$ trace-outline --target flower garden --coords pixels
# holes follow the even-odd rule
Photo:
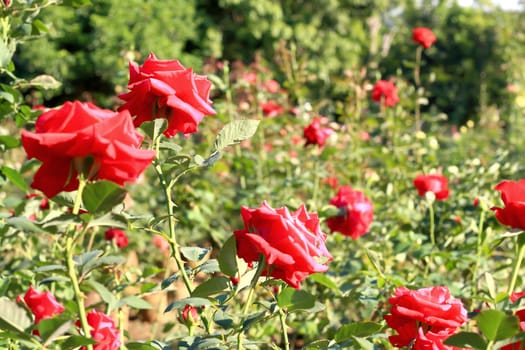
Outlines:
[[[430,92],[434,83],[432,63],[439,59],[440,36],[427,26],[414,26],[404,40],[413,54],[398,61],[410,61],[408,73],[383,74],[372,66],[346,71],[339,79],[346,93],[344,100],[317,100],[304,92],[308,69],[302,66],[294,45],[280,47],[280,71],[270,69],[271,63],[258,57],[249,63],[211,58],[200,66],[190,66],[177,57],[162,57],[151,51],[127,61],[126,82],[100,105],[91,94],[69,99],[64,88],[61,103],[52,103],[61,84],[50,73],[27,77],[19,75],[25,42],[50,31],[39,17],[46,9],[59,6],[55,1],[0,1],[1,38],[0,45],[0,187],[0,233],[2,258],[0,274],[0,349],[166,350],[171,349],[525,349],[525,281],[522,268],[525,251],[525,177],[522,155],[525,148],[521,133],[524,106],[516,86],[509,85],[510,102],[497,113],[488,109],[456,123],[437,107],[439,98]],[[90,2],[65,1],[59,5],[84,11]]]

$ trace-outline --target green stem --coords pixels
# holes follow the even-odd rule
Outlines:
[[[420,130],[421,125],[420,118],[419,92],[420,80],[420,73],[421,59],[423,48],[422,46],[418,46],[416,53],[416,60],[414,69],[414,73],[415,91],[415,129],[416,131]]]
[[[432,246],[433,249],[436,243],[435,240],[435,225],[434,216],[433,203],[430,203],[429,207],[430,223],[430,238]]]
[[[74,226],[70,226],[66,234],[66,245],[65,250],[68,273],[70,279],[73,287],[75,300],[77,305],[81,326],[85,337],[90,337],[90,327],[87,320],[86,312],[84,302],[84,296],[80,289],[79,281],[76,272],[75,262],[73,259],[75,244],[75,235],[76,231]],[[72,213],[76,216],[79,213],[82,200],[82,193],[87,183],[86,179],[80,178],[79,181],[79,185],[75,199]],[[87,345],[87,350],[93,350],[93,345]]]
[[[518,253],[513,269],[512,275],[507,292],[509,296],[514,290],[519,272],[521,265],[523,259],[525,254],[525,245],[520,238],[523,234],[519,236],[518,236],[517,240],[518,246]]]
[[[283,340],[284,344],[284,348],[285,350],[289,350],[290,348],[289,340],[287,331],[286,316],[286,315],[283,309],[280,308],[279,311],[279,317],[280,323],[282,330]]]
[[[477,295],[477,281],[476,283],[481,257],[482,247],[484,243],[483,237],[482,237],[484,221],[485,213],[483,209],[481,212],[479,221],[478,226],[477,249],[477,252],[475,264],[473,271],[472,280],[473,287],[474,285],[473,295]]]

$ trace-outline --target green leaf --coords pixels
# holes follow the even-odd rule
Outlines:
[[[229,314],[219,309],[214,313],[213,318],[214,322],[216,323],[221,327],[225,329],[231,329],[234,323],[234,318]]]
[[[170,276],[162,281],[161,284],[161,289],[165,289],[166,288],[179,278],[179,274],[177,273],[175,273]]]
[[[6,219],[7,224],[16,228],[24,232],[45,233],[47,232],[39,226],[34,223],[27,218],[25,217],[11,217]]]
[[[160,348],[149,344],[147,343],[133,342],[131,342],[126,344],[126,348],[129,350],[160,350]]]
[[[167,124],[167,119],[161,118],[157,118],[152,121],[142,123],[140,127],[144,132],[151,140],[155,140],[160,134],[166,130],[168,123]]]
[[[355,323],[346,324],[339,328],[335,335],[335,340],[339,343],[345,341],[354,337],[365,337],[370,336],[376,333],[382,329],[382,325],[378,323],[370,322],[353,322]]]
[[[373,343],[372,343],[366,339],[358,337],[352,337],[353,340],[358,344],[359,348],[359,349],[368,350],[373,350],[374,348]]]
[[[118,302],[118,307],[122,306],[123,305],[127,305],[135,309],[150,309],[153,307],[150,303],[143,299],[137,296],[132,295],[134,296],[129,296],[122,299]]]
[[[225,127],[221,130],[217,136],[214,147],[216,151],[221,151],[225,148],[232,145],[236,144],[253,136],[257,130],[260,120],[255,120],[246,119],[244,120],[235,120],[225,125]]]
[[[109,305],[113,306],[117,304],[117,300],[116,298],[110,290],[100,283],[93,280],[89,280],[88,283],[92,286],[102,299],[103,301]],[[109,313],[112,310],[108,310]]]
[[[218,261],[221,272],[228,276],[232,277],[236,277],[238,271],[237,260],[236,254],[237,256],[236,240],[233,234],[223,245],[219,252]]]
[[[485,310],[476,316],[477,324],[482,334],[486,336],[491,341],[506,339],[518,333],[520,329],[519,325],[519,321],[517,317],[512,315],[510,316],[499,310]]]
[[[309,293],[303,290],[297,290],[290,287],[286,287],[278,294],[277,300],[279,307],[283,308],[287,308],[288,312],[296,310],[304,310],[309,309],[315,306],[316,298]]]
[[[50,200],[62,206],[73,208],[76,195],[76,191],[72,191],[74,192],[61,192],[52,198]]]
[[[42,320],[38,323],[37,328],[39,331],[41,339],[44,341],[44,345],[46,346],[52,342],[57,338],[63,335],[70,329],[73,324],[73,321],[66,319],[58,317],[51,318]]]
[[[116,228],[127,229],[128,227],[128,222],[125,216],[110,212],[102,216],[90,221],[87,226],[88,228],[100,226]]]
[[[21,143],[20,139],[9,135],[0,135],[0,144],[4,145],[6,149],[10,149],[18,147]]]
[[[100,266],[109,265],[114,265],[123,264],[126,262],[126,258],[122,256],[105,256],[98,258],[90,261],[83,265],[81,269],[82,270],[82,274],[85,274],[94,269]]]
[[[340,293],[340,291],[336,283],[325,274],[321,273],[315,273],[311,275],[308,278],[337,292]]]
[[[20,189],[25,192],[29,189],[24,179],[19,173],[19,172],[13,169],[6,166],[2,166],[0,169],[1,174],[4,176],[12,183]]]
[[[229,279],[223,276],[216,276],[218,277],[213,277],[198,286],[192,293],[192,297],[204,297],[219,293],[229,288]]]
[[[183,299],[170,303],[164,311],[164,313],[168,312],[172,310],[182,310],[186,305],[190,305],[195,307],[210,306],[213,304],[209,300],[205,298],[195,297],[189,297],[191,298],[187,298]]]
[[[8,66],[16,49],[16,44],[14,40],[9,40],[6,42],[2,40],[0,40],[0,68],[4,68]]]
[[[28,315],[26,310],[15,302],[9,299],[4,297],[0,297],[0,329],[14,333],[17,337],[21,339],[30,340],[32,337],[24,331],[26,329],[31,326],[33,322]]]
[[[54,76],[48,75],[40,75],[36,77],[29,81],[29,84],[47,90],[54,90],[59,88],[62,84],[53,77]]]
[[[65,350],[74,349],[78,349],[79,347],[94,344],[96,343],[96,341],[92,339],[87,338],[83,336],[77,335],[73,335],[69,337],[61,344],[61,349]]]
[[[89,183],[85,188],[82,194],[82,199],[86,209],[91,213],[106,212],[111,211],[111,209],[123,201],[127,193],[125,189],[112,182],[106,181],[99,181],[94,183]]]
[[[461,332],[451,336],[443,342],[446,345],[453,346],[459,348],[471,348],[477,350],[485,350],[487,346],[487,342],[483,338],[482,336],[476,333],[470,332]]]
[[[64,213],[57,216],[54,216],[50,218],[46,217],[42,223],[42,227],[44,228],[51,227],[66,227],[72,224],[81,224],[82,222],[78,216],[70,213]]]
[[[216,259],[210,259],[205,262],[201,265],[199,265],[196,269],[196,271],[205,273],[210,274],[218,272],[220,272],[220,270],[218,262]]]
[[[202,260],[206,255],[210,252],[211,248],[191,247],[181,247],[180,250],[182,254],[188,261],[195,262]]]
[[[82,267],[94,259],[99,257],[99,256],[103,254],[103,250],[93,250],[74,257],[73,258],[76,263],[80,266]]]

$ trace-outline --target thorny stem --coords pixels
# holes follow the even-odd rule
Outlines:
[[[518,250],[518,254],[513,267],[513,270],[507,293],[509,296],[512,292],[513,293],[516,283],[519,272],[525,253],[525,243],[523,238],[520,237],[524,235],[523,234],[517,237]]]

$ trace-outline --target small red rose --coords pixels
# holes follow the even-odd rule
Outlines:
[[[42,191],[49,199],[62,191],[75,191],[78,187],[78,175],[81,171],[87,180],[108,180],[122,186],[126,182],[135,181],[149,165],[155,156],[155,151],[143,150],[139,149],[144,137],[134,129],[129,112],[125,111],[119,113],[108,110],[101,109],[92,104],[75,101],[66,103],[58,109],[52,109],[40,115],[36,121],[35,132],[22,131],[22,143],[29,159],[36,158],[43,163],[35,174],[31,187]]]
[[[270,118],[276,117],[277,116],[283,113],[284,109],[281,105],[276,102],[272,100],[262,104],[261,108],[264,115]]]
[[[386,107],[393,107],[399,102],[399,98],[397,94],[397,88],[392,81],[378,80],[374,86],[372,92],[372,98],[375,102],[382,103]]]
[[[133,62],[129,62],[130,76],[128,86],[129,92],[118,97],[126,102],[119,109],[120,111],[127,110],[135,117],[134,124],[137,128],[144,122],[164,117],[168,122],[168,126],[164,133],[168,138],[180,133],[187,134],[196,132],[199,124],[206,115],[213,115],[217,113],[211,106],[212,102],[209,98],[209,94],[212,84],[205,76],[195,74],[191,68],[186,68],[177,60],[160,60],[151,52],[141,67]]]
[[[23,298],[24,301],[35,317],[34,323],[37,324],[42,320],[47,319],[60,314],[66,309],[61,304],[57,302],[54,296],[49,292],[39,292],[31,285]]]
[[[340,214],[334,217],[328,218],[326,222],[329,229],[333,232],[339,232],[354,239],[355,239],[367,233],[374,217],[373,208],[373,204],[363,192],[352,189],[350,186],[341,186],[335,196],[330,201],[330,203],[340,209]]]
[[[97,342],[94,345],[93,350],[118,350],[121,344],[120,337],[120,333],[111,317],[103,313],[92,310],[87,314],[87,320],[91,329],[90,331],[91,337]]]
[[[312,145],[317,145],[320,147],[324,146],[328,137],[334,133],[333,129],[321,126],[321,118],[317,117],[319,118],[314,118],[310,124],[304,128],[303,133],[306,140],[305,146]]]
[[[419,196],[424,196],[426,192],[433,192],[435,195],[437,200],[443,200],[447,199],[449,195],[448,182],[447,178],[440,174],[435,174],[425,175],[421,174],[416,177],[414,181],[414,185],[418,192]]]
[[[116,244],[119,248],[123,248],[127,246],[128,244],[128,238],[125,232],[121,230],[112,228],[111,228],[105,231],[105,239],[109,241],[114,240]]]
[[[309,214],[303,204],[296,212],[292,213],[285,207],[274,209],[265,200],[259,208],[253,209],[245,207],[241,207],[241,213],[244,223],[244,229],[234,231],[237,244],[237,255],[249,264],[258,261],[261,254],[265,257],[266,265],[263,275],[280,279],[296,289],[300,289],[300,283],[311,274],[318,272],[325,272],[328,268],[325,264],[333,259],[325,245],[326,235],[321,231],[317,214]]]
[[[501,193],[501,198],[505,207],[502,208],[498,207],[492,207],[491,210],[493,210],[498,221],[504,225],[517,229],[525,229],[525,178],[518,181],[502,181],[494,188]]]
[[[428,49],[429,48],[437,41],[436,37],[432,31],[428,28],[422,27],[417,27],[419,28],[414,28],[412,31],[413,37],[412,35],[412,40],[417,43]]]

